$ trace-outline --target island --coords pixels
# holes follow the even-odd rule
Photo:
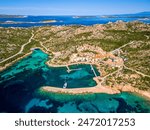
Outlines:
[[[10,15],[0,14],[0,18],[25,18],[29,16],[23,15]]]
[[[82,86],[82,88],[77,87],[75,88],[69,88],[67,85],[67,78],[62,87],[50,86],[40,86],[39,91],[44,92],[67,93],[74,94],[97,93],[103,93],[114,94],[124,92],[134,92],[146,97],[150,99],[150,66],[149,62],[150,46],[150,25],[142,23],[137,21],[133,22],[128,22],[118,21],[114,23],[103,24],[99,24],[91,26],[47,26],[43,27],[21,28],[0,28],[0,32],[1,36],[0,39],[2,44],[0,44],[0,69],[2,72],[18,61],[30,55],[34,50],[39,49],[49,56],[49,59],[41,60],[45,63],[50,67],[65,67],[65,75],[71,76],[69,75],[75,71],[72,67],[72,65],[86,65],[88,64],[91,70],[90,72],[96,85],[87,86]],[[3,80],[9,79],[9,75],[1,75],[2,77],[0,83],[3,83]],[[54,20],[47,20],[43,22],[57,22]],[[80,71],[80,68],[77,68],[77,71]],[[96,71],[97,68],[98,74]]]
[[[95,18],[97,16],[73,16],[74,19],[85,18]]]
[[[43,20],[45,21],[41,21],[41,23],[54,23],[58,21],[56,20]]]

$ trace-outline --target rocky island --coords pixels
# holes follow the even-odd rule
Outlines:
[[[58,21],[56,20],[43,20],[45,21],[41,21],[41,23],[54,23]]]

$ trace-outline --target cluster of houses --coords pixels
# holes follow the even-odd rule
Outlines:
[[[68,62],[72,63],[81,62],[85,62],[89,63],[96,64],[102,63],[107,64],[114,67],[120,67],[122,66],[124,61],[123,60],[122,58],[114,55],[112,53],[106,52],[99,47],[88,45],[85,45],[78,47],[77,50],[78,53],[73,53],[70,57],[70,61]]]

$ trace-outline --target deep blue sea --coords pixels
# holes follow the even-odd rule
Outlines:
[[[73,88],[92,87],[96,85],[96,83],[93,79],[94,75],[89,65],[78,65],[68,66],[72,69],[78,69],[68,73],[66,67],[54,67],[48,66],[44,63],[51,57],[45,53],[38,49],[37,49],[32,52],[32,54],[19,61],[5,70],[0,73],[0,112],[7,112],[5,113],[13,112],[17,113],[32,112],[37,112],[68,113],[102,113],[106,112],[117,113],[128,113],[126,112],[135,113],[140,113],[144,112],[146,113],[150,113],[150,101],[136,94],[130,93],[123,93],[111,95],[107,94],[83,94],[77,95],[65,94],[46,92],[41,90],[40,88],[45,85],[50,86],[58,87],[62,88],[65,82],[69,83],[68,84],[67,88]],[[98,75],[100,75],[97,70],[94,65],[94,69]]]
[[[26,27],[43,26],[57,25],[55,26],[63,25],[88,25],[101,24],[105,24],[109,22],[115,22],[119,20],[126,21],[124,22],[136,21],[140,21],[146,23],[150,23],[150,19],[148,16],[148,19],[136,17],[125,17],[107,18],[99,16],[85,17],[65,16],[26,16],[28,17],[20,18],[0,18],[0,27]],[[50,23],[44,23],[42,22],[46,20],[56,20],[56,22]]]

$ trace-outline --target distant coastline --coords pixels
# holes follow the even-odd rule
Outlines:
[[[25,18],[29,16],[26,15],[10,15],[0,14],[0,18]]]
[[[76,25],[91,26],[97,24],[106,24],[110,22],[115,22],[119,20],[121,20],[125,22],[139,21],[145,23],[149,23],[150,25],[150,12],[145,13],[130,14],[112,15],[101,15],[83,16],[77,15],[67,16],[41,16],[27,15],[29,16],[21,15],[0,15],[0,27],[23,27],[48,26],[48,25],[50,26],[54,25],[55,26],[65,26]]]

